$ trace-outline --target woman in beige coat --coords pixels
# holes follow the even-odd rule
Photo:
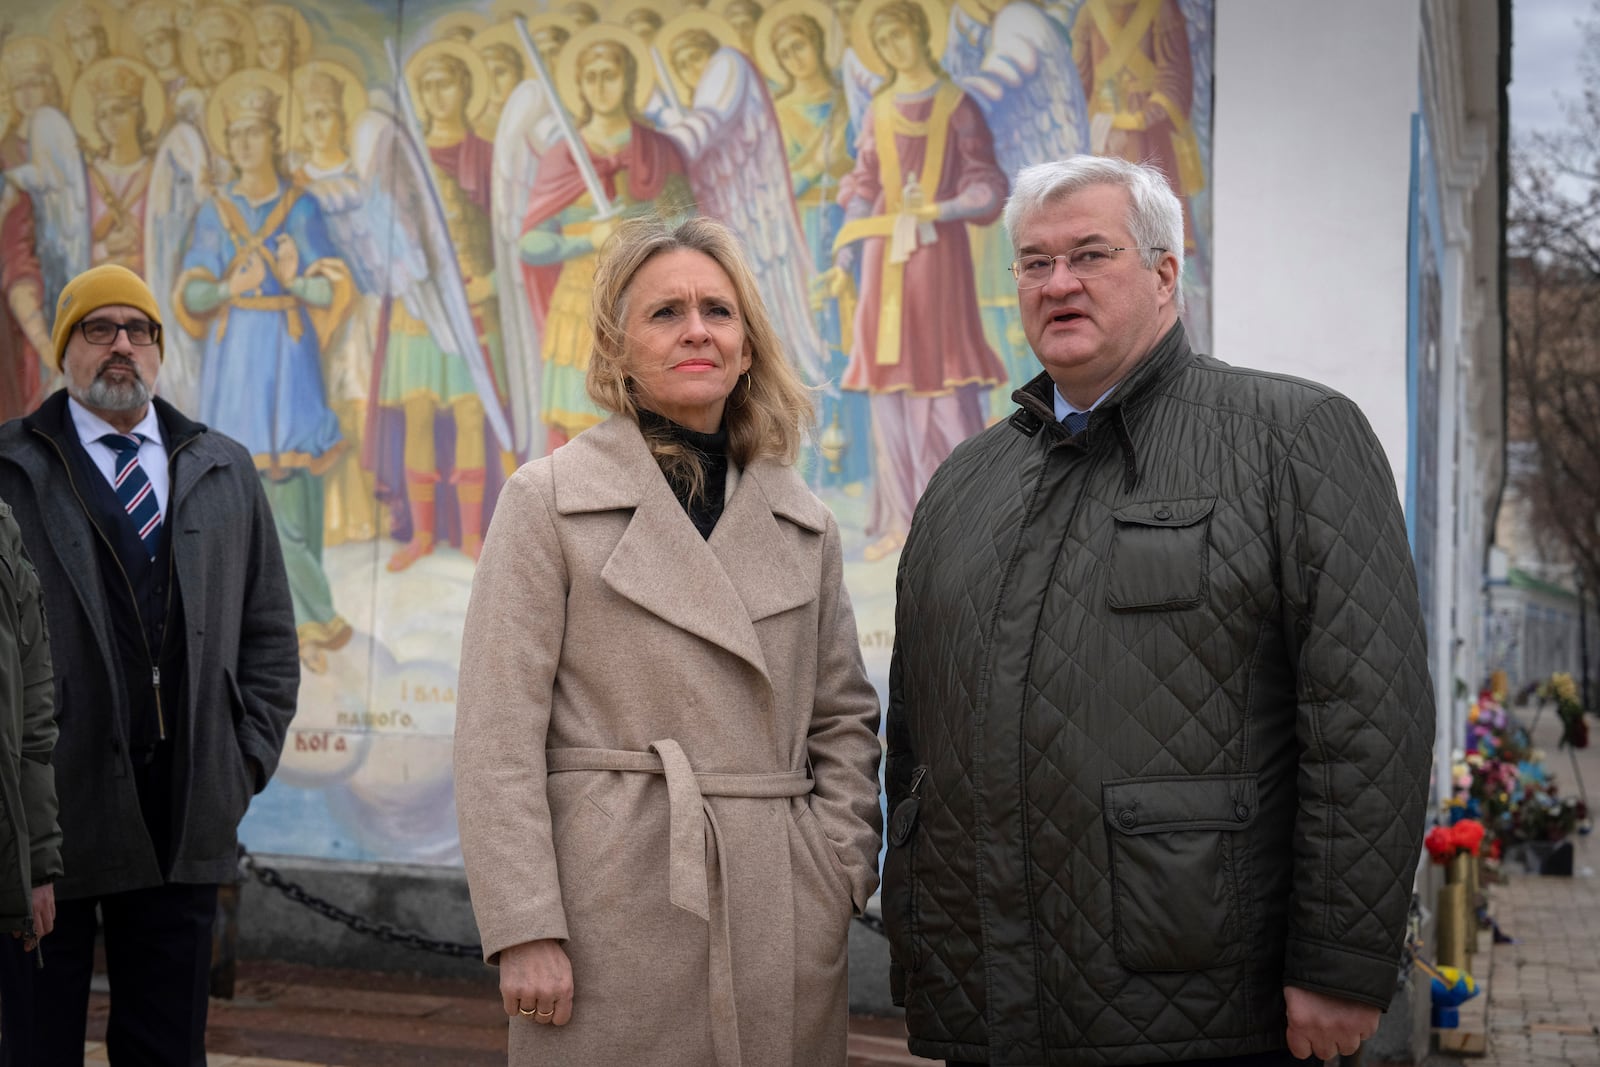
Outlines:
[[[595,343],[587,389],[612,418],[522,469],[503,488],[477,572],[463,641],[455,754],[456,794],[466,872],[487,961],[499,963],[513,1065],[843,1066],[847,1039],[846,942],[848,922],[875,890],[879,841],[877,699],[862,666],[834,519],[790,467],[811,402],[784,356],[734,239],[718,222],[695,218],[672,230],[656,219],[625,223],[605,246],[594,284]]]

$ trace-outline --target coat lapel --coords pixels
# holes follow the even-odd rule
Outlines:
[[[764,677],[769,677],[762,650],[743,599],[713,550],[697,532],[663,478],[635,423],[615,416],[579,436],[553,455],[557,513],[564,515],[631,508],[633,512],[626,529],[601,570],[601,579],[615,592],[676,627],[726,649],[752,665]]]
[[[822,506],[803,489],[792,470],[772,460],[760,459],[747,466],[708,543],[740,598],[752,623],[812,602],[818,595],[815,565],[808,567],[778,524],[779,514],[819,533],[826,527]],[[796,489],[813,508],[794,506]]]

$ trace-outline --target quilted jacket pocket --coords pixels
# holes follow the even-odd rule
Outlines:
[[[1209,525],[1216,498],[1131,503],[1113,510],[1116,527],[1109,559],[1107,605],[1114,610],[1130,611],[1187,608],[1201,604],[1205,594]]]
[[[1196,777],[1170,776],[1106,781],[1101,791],[1110,848],[1115,952],[1123,965],[1135,972],[1197,971],[1236,962],[1249,956],[1247,887],[1242,876],[1244,833],[1256,819],[1256,780],[1251,774]]]

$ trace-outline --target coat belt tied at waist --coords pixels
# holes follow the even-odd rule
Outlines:
[[[669,902],[710,923],[710,994],[713,1040],[719,1067],[741,1066],[731,955],[731,937],[727,908],[728,890],[721,835],[714,812],[704,798],[710,796],[749,798],[790,798],[811,794],[814,783],[805,770],[758,773],[695,772],[677,741],[666,739],[651,742],[647,751],[582,748],[559,748],[546,750],[547,772],[608,771],[660,774],[666,778],[669,812]],[[707,835],[716,849],[716,894],[711,893],[711,872],[707,871]]]

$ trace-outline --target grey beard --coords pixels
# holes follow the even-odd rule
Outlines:
[[[87,407],[106,411],[123,412],[136,410],[149,402],[152,393],[136,373],[131,382],[124,384],[116,384],[99,377],[95,378],[86,389],[69,389],[70,394]]]

